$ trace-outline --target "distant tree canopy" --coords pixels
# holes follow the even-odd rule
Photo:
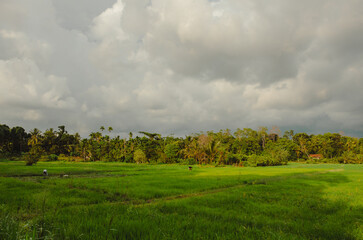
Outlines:
[[[305,133],[296,133],[292,130],[282,133],[276,126],[269,130],[265,127],[261,127],[256,130],[249,128],[238,129],[233,133],[228,129],[217,132],[210,131],[190,135],[183,138],[170,136],[164,137],[157,133],[152,133],[141,131],[142,137],[138,136],[134,137],[130,131],[129,138],[111,137],[103,133],[106,128],[109,132],[114,131],[112,127],[100,127],[101,131],[93,132],[88,137],[82,139],[78,133],[70,134],[66,131],[65,126],[58,126],[57,130],[50,128],[43,133],[35,128],[28,133],[21,127],[15,127],[11,128],[4,124],[0,124],[0,155],[5,156],[27,154],[28,159],[46,155],[50,159],[56,159],[59,155],[75,159],[76,158],[85,161],[108,161],[148,163],[223,164],[249,166],[285,165],[288,161],[296,161],[301,160],[314,162],[318,160],[311,157],[311,153],[322,155],[324,159],[318,161],[325,161],[341,163],[363,163],[363,139],[344,136],[338,133],[326,133],[322,135],[309,135]]]
[[[24,128],[20,127],[15,127],[11,128],[4,124],[0,124],[0,154],[7,153],[17,153],[26,152],[29,150],[27,142],[30,136],[29,134],[25,132]]]

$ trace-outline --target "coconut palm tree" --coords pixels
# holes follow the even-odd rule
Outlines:
[[[41,131],[36,128],[34,128],[30,133],[31,136],[29,140],[28,141],[28,145],[29,145],[33,146],[38,144],[39,142],[40,144],[41,136]]]

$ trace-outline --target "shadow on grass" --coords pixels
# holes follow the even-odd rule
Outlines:
[[[329,173],[322,174],[315,173],[302,175],[298,178],[292,177],[273,177],[236,189],[231,189],[224,192],[160,204],[153,209],[152,216],[160,223],[157,227],[165,238],[184,238],[197,239],[201,238],[214,239],[218,238],[223,239],[360,239],[361,235],[359,222],[362,217],[363,208],[350,206],[348,202],[341,200],[330,200],[326,198],[324,191],[325,186],[336,186],[343,185],[349,181],[345,176],[339,173]]]
[[[346,198],[342,197],[335,200],[328,199],[324,191],[327,186],[339,186],[349,182],[348,177],[336,172],[329,172],[324,174],[316,173],[302,175],[298,178],[274,177],[237,189],[213,195],[160,205],[157,209],[161,216],[175,215],[183,224],[178,223],[171,218],[165,217],[167,222],[172,222],[180,229],[188,229],[191,238],[228,239],[362,239],[361,220],[363,216],[363,208],[350,205]],[[167,236],[174,238],[173,232],[164,229]],[[191,221],[185,221],[178,216],[183,216]]]

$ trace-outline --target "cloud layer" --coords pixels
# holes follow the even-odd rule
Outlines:
[[[20,125],[28,129],[37,127],[43,130],[63,124],[71,131],[78,131],[84,136],[104,125],[113,127],[118,135],[141,130],[170,134],[183,135],[202,130],[213,130],[278,125],[282,130],[292,129],[314,133],[330,131],[343,131],[348,134],[363,137],[363,11],[363,2],[356,0],[340,1],[336,0],[306,1],[275,0],[271,2],[251,0],[174,0],[106,0],[102,1],[40,0],[30,2],[25,0],[2,0],[0,6],[0,121],[11,126]]]

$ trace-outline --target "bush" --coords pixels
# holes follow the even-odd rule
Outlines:
[[[147,162],[147,159],[145,154],[141,149],[137,149],[134,153],[134,159],[136,163],[143,163]]]
[[[37,163],[39,161],[40,157],[39,155],[39,157],[35,157],[35,156],[30,154],[26,154],[24,157],[25,163],[28,166],[32,166],[32,165]]]
[[[257,155],[253,154],[253,155],[248,156],[247,165],[250,166],[256,167],[257,166],[271,166],[282,165],[286,165],[288,161],[283,158],[274,158],[270,155],[266,154],[267,155]]]
[[[48,161],[57,161],[58,160],[58,156],[55,154],[51,154],[49,155],[48,156]]]
[[[129,163],[133,163],[134,161],[133,154],[127,154],[125,158],[125,161],[123,162]]]
[[[184,165],[193,165],[197,164],[196,160],[193,158],[190,158],[186,159],[179,159],[179,164]]]
[[[347,151],[343,153],[341,157],[338,158],[338,161],[341,163],[358,164],[362,164],[363,162],[363,154],[356,154],[350,151]]]
[[[113,162],[114,160],[110,154],[105,154],[107,155],[102,156],[100,160],[106,162]]]
[[[345,151],[341,156],[337,157],[329,158],[315,159],[311,158],[306,161],[306,163],[314,164],[323,163],[331,163],[350,164],[362,164],[363,162],[363,154],[354,154],[356,153]]]
[[[167,155],[163,152],[159,152],[158,156],[157,163],[171,163],[171,162],[167,157]]]
[[[239,160],[237,156],[237,154],[229,153],[228,153],[226,161],[226,164],[234,164],[238,162],[239,162]]]
[[[43,151],[41,147],[38,145],[34,145],[36,146],[32,146],[32,147],[29,152],[29,153],[25,155],[25,161],[27,166],[30,166],[37,163],[41,157]]]
[[[78,152],[72,152],[71,151],[70,156],[75,157],[80,157],[80,153]]]
[[[249,156],[248,155],[247,166],[255,167],[260,166],[268,166],[269,164],[268,165],[268,160],[265,156],[257,155],[254,154]]]
[[[305,163],[308,164],[317,164],[318,162],[314,159],[308,159],[308,161],[307,159]]]
[[[235,154],[229,153],[227,156],[227,160],[226,164],[234,164],[243,165],[243,162],[246,162],[248,160],[248,156],[243,154]]]
[[[289,153],[288,151],[280,147],[273,147],[275,148],[270,148],[266,149],[265,154],[270,157],[270,165],[286,165],[288,161]]]

